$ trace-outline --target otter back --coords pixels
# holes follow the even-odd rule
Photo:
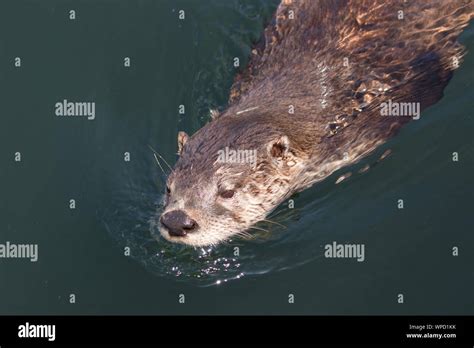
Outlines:
[[[315,158],[316,165],[333,156],[335,160],[348,151],[352,152],[351,158],[355,160],[368,153],[392,135],[404,124],[413,118],[419,118],[419,112],[439,99],[454,70],[459,66],[464,53],[463,48],[456,39],[473,15],[472,1],[456,0],[406,2],[402,1],[379,1],[295,0],[281,2],[270,25],[266,28],[262,39],[254,50],[247,69],[236,77],[229,97],[230,109],[221,116],[231,115],[248,108],[259,106],[277,117],[286,117],[289,123],[298,123],[300,130],[293,138]],[[384,108],[397,117],[384,117]],[[294,108],[294,114],[287,113],[290,106]]]

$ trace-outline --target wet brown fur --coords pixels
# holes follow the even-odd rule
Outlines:
[[[322,180],[336,170],[365,156],[396,133],[411,117],[381,117],[379,105],[386,100],[420,103],[422,110],[439,100],[456,67],[455,60],[461,61],[464,51],[457,38],[474,14],[472,1],[453,0],[387,1],[347,0],[285,0],[279,5],[271,23],[265,30],[262,40],[255,48],[247,68],[236,77],[230,93],[229,107],[182,144],[182,153],[168,181],[172,187],[174,199],[187,201],[180,206],[196,215],[207,214],[212,224],[223,223],[218,228],[225,229],[227,216],[245,229],[262,218],[291,194]],[[259,156],[257,168],[222,164],[216,165],[217,152],[227,146],[236,149],[258,149]],[[219,191],[220,182],[240,186],[243,193],[231,204],[215,198]],[[290,146],[282,145],[281,138],[287,136]],[[246,205],[251,196],[260,199]],[[239,225],[228,227],[235,234]],[[222,239],[228,238],[230,233],[222,233]],[[290,106],[294,106],[294,114],[289,113]],[[403,19],[399,19],[399,11],[403,11]],[[277,195],[273,189],[282,190]],[[349,160],[343,161],[344,153]]]
[[[431,0],[425,1],[336,1],[295,0],[282,2],[278,8],[271,25],[266,28],[264,37],[254,52],[247,69],[236,77],[230,93],[230,107],[224,115],[232,115],[232,111],[256,105],[273,115],[273,119],[292,136],[292,140],[317,163],[362,145],[364,154],[372,151],[377,145],[395,134],[402,125],[409,121],[410,117],[380,117],[379,104],[385,101],[420,102],[422,110],[438,101],[455,68],[454,58],[461,62],[464,51],[457,38],[474,14],[472,1]],[[329,89],[325,107],[321,106],[322,88]],[[295,115],[289,115],[287,111],[290,104],[295,106]],[[321,73],[318,65],[328,68],[326,73]],[[334,124],[338,131],[332,135],[331,128]],[[348,59],[348,67],[344,66],[343,57]],[[403,19],[398,19],[399,11],[403,11]],[[379,92],[379,87],[388,89],[383,93]],[[290,10],[294,15],[294,19],[289,19]]]

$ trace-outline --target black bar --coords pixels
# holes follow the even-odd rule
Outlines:
[[[103,344],[171,344],[184,343],[191,344],[248,343],[261,344],[284,343],[292,344],[303,343],[347,344],[360,343],[408,344],[415,345],[425,344],[431,346],[435,344],[473,346],[474,342],[474,316],[1,316],[0,321],[0,346],[3,348],[18,344],[84,344],[88,343]],[[22,327],[24,335],[27,322],[31,331],[31,325],[55,325],[55,334],[54,341],[44,338],[19,337],[19,332]],[[423,337],[408,337],[407,334],[414,335],[418,334]],[[432,335],[444,335],[436,338]]]

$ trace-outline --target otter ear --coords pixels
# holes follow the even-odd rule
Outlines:
[[[178,143],[178,155],[181,155],[184,147],[189,137],[187,133],[183,131],[180,131],[179,130],[177,139]]]
[[[289,152],[289,150],[290,146],[288,137],[285,134],[284,136],[280,136],[277,140],[273,141],[270,143],[268,148],[270,156],[277,159],[281,159],[286,158]]]
[[[271,142],[268,147],[270,157],[276,159],[277,163],[282,164],[288,167],[292,167],[296,165],[300,160],[296,154],[292,151],[289,139],[287,136],[282,136],[276,140]]]

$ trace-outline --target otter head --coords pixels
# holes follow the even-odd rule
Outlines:
[[[288,136],[279,131],[271,124],[257,124],[251,120],[229,116],[222,117],[207,124],[191,137],[180,131],[178,137],[179,158],[167,180],[165,206],[159,222],[161,235],[169,241],[196,246],[214,245],[226,240],[232,236],[243,233],[255,223],[261,220],[291,193],[293,182],[301,168],[301,158]]]

